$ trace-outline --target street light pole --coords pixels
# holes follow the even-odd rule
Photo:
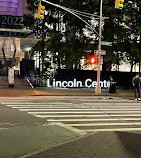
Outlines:
[[[102,29],[102,6],[103,0],[101,0],[100,7],[100,15],[99,19],[100,17],[99,21],[100,19],[99,24],[99,37],[98,52],[98,62],[97,77],[97,85],[95,93],[97,94],[101,94],[100,78],[100,73],[101,59],[101,43]]]
[[[81,17],[78,15],[77,14],[74,10],[73,12],[72,9],[61,6],[62,5],[55,4],[49,1],[45,0],[40,0],[41,3],[41,1],[51,5],[58,8],[62,9],[68,12],[76,17],[82,21],[87,25],[89,29],[91,29],[92,32],[95,32],[99,37],[99,35],[95,29],[87,22]],[[36,5],[35,2],[34,4]],[[37,2],[37,1],[36,0],[36,2]]]

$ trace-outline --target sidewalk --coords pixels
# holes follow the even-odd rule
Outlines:
[[[102,88],[102,94],[95,94],[95,93],[94,89],[84,88],[72,88],[68,89],[62,88],[35,88],[35,95],[49,95],[66,96],[106,96],[117,97],[121,97],[129,99],[134,99],[134,89],[126,90],[121,89],[117,89],[116,93],[109,93],[108,89],[104,90]]]
[[[115,93],[109,93],[108,90],[104,90],[103,89],[102,94],[99,95],[95,94],[94,89],[82,88],[69,88],[71,89],[63,88],[48,88],[44,87],[36,88],[23,88],[25,87],[19,88],[11,88],[7,87],[5,88],[0,88],[0,97],[18,97],[35,96],[103,96],[120,97],[130,99],[134,99],[134,90],[125,90],[117,89],[117,92]]]

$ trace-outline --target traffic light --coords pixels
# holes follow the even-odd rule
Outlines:
[[[115,0],[115,8],[120,9],[124,8],[123,7],[124,0]]]
[[[88,64],[98,64],[98,57],[94,56],[91,56],[88,60]]]
[[[40,19],[44,19],[44,15],[45,7],[40,4],[38,5],[38,9],[37,18]]]

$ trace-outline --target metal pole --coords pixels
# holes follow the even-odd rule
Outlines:
[[[44,0],[39,0],[41,1],[56,7],[59,8],[60,8],[70,13],[78,18],[86,24],[91,30],[92,31],[94,32],[99,36],[96,30],[88,23],[82,18],[70,9],[59,5],[57,4],[55,4],[51,2]]]
[[[98,94],[101,94],[100,79],[100,73],[101,59],[101,43],[102,29],[102,4],[103,0],[101,0],[100,9],[100,14],[99,29],[99,37],[98,52],[98,63],[97,78],[97,83],[96,92],[94,93]]]

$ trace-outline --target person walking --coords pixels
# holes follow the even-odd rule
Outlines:
[[[109,93],[115,93],[116,91],[116,82],[114,80],[112,75],[108,78],[110,78],[110,82]]]
[[[133,77],[132,83],[134,87],[135,91],[135,100],[141,100],[140,95],[140,83],[141,85],[140,75],[138,72],[134,78]],[[138,96],[137,98],[137,94],[138,92]]]

